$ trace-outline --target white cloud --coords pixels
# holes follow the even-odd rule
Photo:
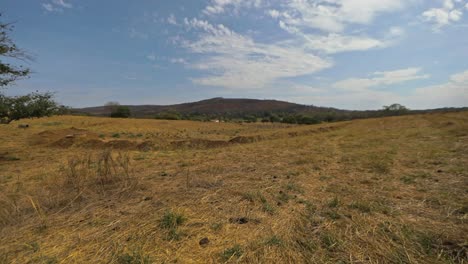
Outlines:
[[[289,26],[294,26],[302,28],[312,28],[321,30],[327,32],[343,32],[348,24],[357,24],[366,25],[371,23],[378,14],[382,13],[393,12],[402,9],[408,1],[400,0],[382,0],[378,1],[372,0],[326,0],[322,1],[310,0],[291,0],[286,4],[287,10],[281,13],[281,18],[284,23]]]
[[[205,54],[205,58],[197,63],[190,65],[194,68],[209,72],[209,76],[193,79],[195,83],[211,86],[216,86],[234,89],[252,89],[264,88],[276,80],[282,78],[293,77],[310,74],[332,66],[331,62],[307,52],[302,48],[295,45],[257,43],[252,38],[244,36],[232,31],[223,25],[214,26],[206,21],[195,19],[190,20],[186,19],[184,21],[188,28],[200,30],[202,31],[199,37],[196,41],[184,41],[183,46],[193,53]]]
[[[454,22],[461,20],[463,14],[461,10],[456,7],[462,1],[456,1],[457,5],[451,0],[444,0],[442,7],[438,8],[432,8],[425,11],[422,14],[423,19],[428,22],[433,24],[433,31],[440,31],[444,27]]]
[[[149,38],[149,35],[134,28],[130,28],[129,36],[132,38],[136,38],[145,40]]]
[[[455,74],[454,74],[450,77],[450,81],[454,83],[463,84],[468,84],[468,70],[463,72]]]
[[[354,51],[363,51],[378,48],[385,48],[390,46],[397,42],[404,34],[404,30],[397,27],[392,27],[388,32],[383,39],[378,39],[367,36],[363,34],[359,35],[346,35],[339,33],[329,33],[326,35],[310,34],[306,34],[296,27],[286,25],[283,21],[279,21],[279,27],[290,33],[299,37],[300,41],[299,45],[311,50],[320,51],[329,54]]]
[[[204,8],[203,12],[204,14],[209,15],[214,15],[224,13],[228,11],[228,10],[233,12],[236,13],[242,8],[253,8],[253,7],[257,8],[261,6],[262,2],[262,0],[211,0],[209,5]]]
[[[177,25],[177,21],[175,16],[173,15],[175,14],[169,14],[171,15],[167,18],[167,22],[172,25]]]
[[[138,80],[138,78],[134,76],[130,75],[125,75],[124,78],[126,80]]]
[[[340,81],[333,84],[333,88],[338,88],[343,90],[356,91],[369,91],[368,88],[378,86],[382,86],[401,83],[413,80],[424,79],[431,77],[426,74],[421,74],[421,68],[406,68],[408,69],[403,69],[391,71],[377,72],[373,73],[373,78],[353,78]]]
[[[387,46],[387,42],[379,40],[364,36],[346,36],[334,33],[330,33],[330,34],[326,36],[310,35],[302,35],[306,41],[306,47],[315,50],[319,50],[329,54],[352,51],[362,51],[371,49],[376,48],[382,48]]]
[[[347,24],[369,24],[378,13],[394,11],[403,7],[402,1],[396,0],[386,1],[338,0],[328,0],[319,2],[315,1],[299,0],[293,0],[288,3],[286,11],[281,12],[276,10],[270,10],[269,15],[274,18],[279,18],[279,27],[291,34],[298,36],[302,40],[300,44],[311,50],[321,51],[330,54],[354,51],[363,51],[378,48],[384,48],[392,45],[404,36],[404,30],[399,27],[391,27],[389,31],[380,39],[368,36],[362,33],[356,34],[345,33]],[[323,33],[310,33],[310,28],[315,29],[320,29]]]
[[[468,107],[468,69],[466,71],[452,75],[447,83],[425,87],[415,89],[414,93],[410,96],[403,99],[402,101],[414,105],[418,108],[424,108],[445,107],[449,106],[456,107]]]
[[[152,53],[148,55],[147,54],[146,58],[151,61],[155,61],[157,58],[157,56],[153,53]]]
[[[171,63],[176,64],[181,64],[185,65],[189,63],[184,59],[182,58],[171,58],[170,61]]]
[[[388,32],[387,36],[388,38],[392,38],[396,37],[397,38],[403,36],[405,34],[405,30],[403,28],[397,27],[391,27]]]
[[[366,109],[379,109],[384,105],[388,105],[394,103],[400,103],[412,109],[424,109],[444,107],[450,106],[455,107],[468,107],[468,70],[463,72],[451,75],[446,83],[417,88],[409,90],[405,96],[387,89],[370,89],[366,88],[360,89],[342,89],[333,85],[327,89],[321,89],[317,91],[312,90],[311,92],[301,91],[295,95],[292,95],[282,98],[293,101],[308,104],[312,103],[324,106],[330,106],[347,109],[365,110]],[[412,79],[425,78],[425,76],[419,74],[418,68],[411,68],[409,69],[374,73],[374,75],[380,75],[381,81],[375,81],[374,78],[366,79],[352,79],[355,80],[366,80],[360,82],[359,85],[365,84],[369,87],[383,84],[377,84],[380,82],[390,84],[400,83]]]
[[[43,3],[42,6],[46,11],[51,12],[58,11],[60,10],[56,10],[52,4],[48,3]]]
[[[274,10],[275,9],[271,10],[268,10],[267,14],[268,12],[268,16],[269,15],[273,18],[278,18],[280,16],[280,12],[278,10]]]
[[[64,8],[71,8],[74,6],[70,3],[65,2],[65,0],[52,0],[51,2],[47,3],[43,3],[41,4],[44,9],[48,12],[62,12]]]
[[[71,3],[67,3],[63,0],[53,0],[52,2],[58,6],[65,8],[72,8],[72,4]]]

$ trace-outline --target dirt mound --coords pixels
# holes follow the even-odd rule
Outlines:
[[[138,143],[127,140],[113,140],[104,143],[104,147],[114,149],[136,149],[137,144]]]
[[[241,143],[239,144],[251,143],[259,141],[263,139],[263,137],[259,136],[239,136],[235,137],[230,140],[229,139],[229,143]]]
[[[153,144],[151,141],[137,142],[126,140],[119,140],[105,141],[97,139],[92,139],[85,141],[78,144],[76,145],[79,147],[95,149],[107,148],[124,150],[124,149],[128,150],[132,150],[149,151],[153,149]]]
[[[5,161],[18,161],[21,159],[13,155],[11,155],[7,152],[3,152],[5,153],[0,153],[0,162]]]
[[[71,127],[72,128],[53,130],[49,130],[43,131],[35,135],[30,138],[30,144],[35,145],[42,145],[40,144],[50,145],[56,147],[69,147],[74,144],[75,140],[79,138],[81,139],[86,138],[98,138],[98,134],[82,129]]]
[[[72,127],[67,129],[51,130],[43,131],[31,137],[30,142],[33,145],[45,145],[57,148],[69,148],[74,146],[83,148],[96,149],[108,148],[115,149],[120,149],[148,151],[153,149],[153,143],[150,141],[141,142],[125,140],[117,140],[105,141],[99,138],[99,134],[82,129]]]
[[[64,137],[48,145],[52,147],[64,148],[68,148],[74,145],[75,141],[75,138],[73,137]]]
[[[170,143],[171,146],[175,148],[210,148],[223,147],[229,145],[229,142],[218,140],[195,139],[189,139],[191,140],[174,141]]]
[[[105,144],[105,142],[99,139],[91,139],[81,142],[78,144],[76,145],[79,147],[91,149],[95,149],[104,148]]]
[[[137,149],[141,151],[152,151],[150,150],[154,149],[154,143],[150,141],[145,141],[141,143],[140,142],[137,146]]]

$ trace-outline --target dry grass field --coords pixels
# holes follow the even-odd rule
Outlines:
[[[0,263],[468,263],[468,112],[369,119],[309,126],[273,124],[245,124],[100,118],[67,116],[25,120],[31,128],[19,129],[18,122],[0,126]]]

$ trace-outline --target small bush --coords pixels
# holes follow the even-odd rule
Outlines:
[[[131,116],[130,110],[129,107],[125,106],[118,106],[111,112],[110,117],[115,118],[127,118]]]
[[[262,208],[264,212],[271,214],[274,214],[275,212],[275,210],[272,205],[271,205],[267,202],[266,202],[262,204]]]
[[[187,220],[183,215],[175,213],[171,211],[170,211],[165,212],[165,213],[160,221],[160,227],[166,229],[174,229],[181,225]]]
[[[259,193],[258,195],[262,204],[262,210],[267,213],[272,214],[274,214],[275,210],[272,205],[268,203],[267,199],[262,195]]]
[[[171,241],[175,240],[176,241],[180,240],[181,238],[184,234],[181,232],[176,228],[171,228],[167,233],[165,240]]]
[[[340,245],[340,241],[330,233],[323,233],[320,238],[322,244],[327,250],[332,251],[339,247]]]

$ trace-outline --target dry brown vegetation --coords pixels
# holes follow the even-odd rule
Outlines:
[[[31,120],[29,129],[19,129],[17,123],[0,126],[0,263],[300,263],[467,263],[468,159],[468,112],[361,120],[312,126],[296,126],[273,124],[242,124],[98,118],[65,116]]]

